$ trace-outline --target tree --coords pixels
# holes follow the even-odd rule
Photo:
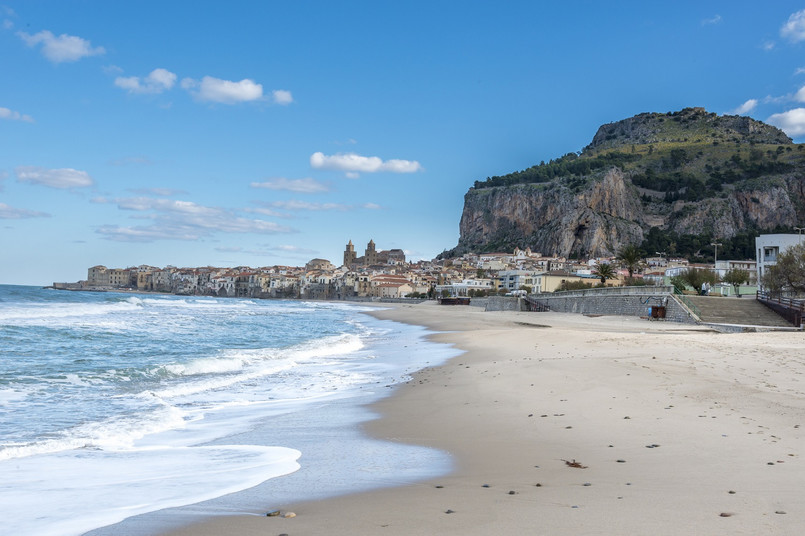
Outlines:
[[[643,257],[643,251],[633,244],[629,244],[621,248],[617,254],[617,258],[621,263],[629,272],[629,279],[633,278],[634,273],[639,266]]]
[[[717,282],[717,277],[715,273],[709,270],[694,268],[688,268],[680,274],[680,280],[695,290],[697,294],[701,294],[702,285],[706,282],[712,285]]]
[[[726,272],[722,279],[724,282],[733,286],[736,295],[739,295],[739,288],[740,286],[749,282],[749,274],[746,270],[733,268]]]
[[[769,267],[763,277],[763,286],[768,290],[774,293],[789,291],[799,294],[805,293],[805,245],[800,244],[788,248],[782,253],[778,255],[776,264]]]
[[[605,285],[607,279],[615,279],[616,275],[615,270],[611,264],[605,263],[597,264],[593,273],[599,277],[602,285]]]

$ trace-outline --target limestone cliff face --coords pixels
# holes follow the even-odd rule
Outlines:
[[[680,201],[668,206],[664,211],[641,204],[640,194],[627,175],[617,169],[611,169],[586,189],[575,194],[564,186],[552,184],[531,184],[471,190],[466,195],[460,226],[460,240],[456,252],[498,249],[507,250],[514,246],[529,247],[542,253],[566,256],[573,254],[585,257],[614,255],[625,244],[640,244],[650,227],[657,227],[683,234],[698,234],[706,232],[716,237],[729,238],[746,229],[769,229],[779,226],[799,226],[797,206],[805,206],[805,178],[791,177],[780,185],[757,190],[735,191],[724,197],[707,199],[695,203]]]
[[[471,249],[473,244],[499,245],[503,249],[517,243],[527,245],[538,251],[565,255],[574,254],[604,255],[628,243],[641,242],[643,234],[640,224],[640,203],[637,192],[619,170],[613,168],[586,190],[575,194],[566,187],[553,188],[542,185],[520,185],[512,187],[472,190],[465,195],[465,204],[460,224],[461,242]]]
[[[708,235],[717,239],[734,237],[741,232],[800,226],[805,222],[805,145],[795,145],[781,130],[750,118],[711,114],[700,108],[688,108],[678,112],[642,114],[600,127],[591,144],[580,154],[571,153],[555,161],[501,177],[491,177],[469,189],[464,200],[459,242],[452,255],[472,251],[510,250],[517,245],[547,254],[588,257],[613,255],[626,244],[640,245],[651,228],[687,235]]]

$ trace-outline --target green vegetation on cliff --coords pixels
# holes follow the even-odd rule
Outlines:
[[[696,201],[710,197],[717,197],[726,189],[753,189],[758,185],[748,180],[782,174],[805,167],[805,145],[796,145],[776,128],[745,117],[709,114],[698,108],[687,108],[679,112],[641,114],[630,119],[602,126],[591,144],[579,153],[570,153],[547,163],[543,162],[524,170],[475,182],[474,189],[558,181],[579,187],[594,171],[616,167],[626,172],[635,186],[644,189],[647,197],[660,198],[667,203],[679,200]],[[745,128],[736,131],[736,123]]]

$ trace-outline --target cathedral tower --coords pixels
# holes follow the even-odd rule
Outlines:
[[[354,246],[351,240],[350,240],[345,249],[344,254],[343,261],[343,265],[349,267],[355,264],[356,259],[356,255],[355,251]]]
[[[365,265],[373,265],[377,263],[377,253],[374,241],[371,239],[367,246],[365,253]]]

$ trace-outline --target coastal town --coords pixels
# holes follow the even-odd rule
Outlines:
[[[409,262],[401,249],[379,250],[371,239],[360,257],[351,239],[346,246],[340,266],[326,259],[314,258],[302,266],[277,265],[254,268],[248,266],[179,268],[174,266],[158,267],[146,265],[123,268],[111,268],[101,265],[89,267],[87,279],[73,283],[53,283],[56,289],[98,291],[121,290],[227,297],[359,300],[453,297],[475,297],[545,293],[596,286],[661,285],[688,269],[697,268],[713,272],[717,280],[732,269],[746,271],[747,278],[740,287],[722,283],[711,290],[725,296],[754,293],[765,263],[773,262],[777,253],[801,238],[793,235],[762,235],[757,239],[760,261],[722,259],[710,264],[694,264],[683,258],[669,257],[659,252],[653,256],[641,257],[636,265],[627,266],[615,256],[582,260],[546,255],[526,249],[515,248],[513,252],[470,253],[456,258]],[[602,264],[611,266],[608,277],[602,279],[599,268]]]

